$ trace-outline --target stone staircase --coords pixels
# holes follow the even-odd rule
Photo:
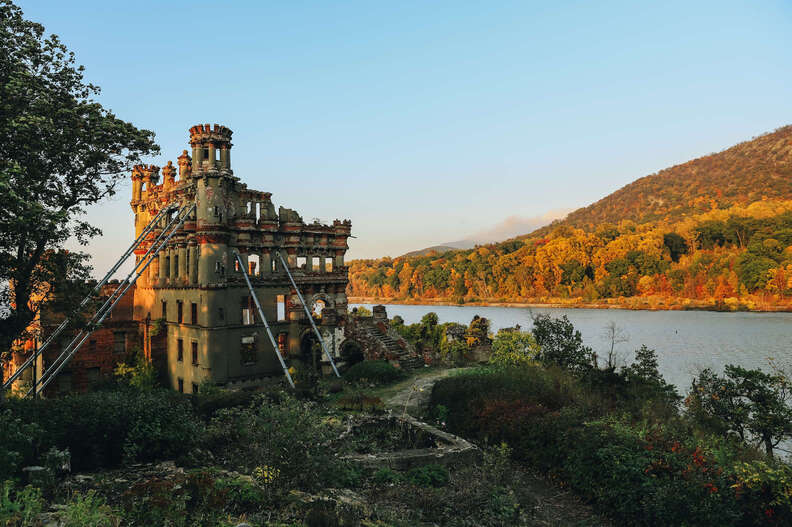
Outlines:
[[[370,341],[376,342],[381,349],[383,357],[389,361],[398,363],[399,366],[406,371],[413,370],[424,366],[424,361],[414,350],[410,345],[403,341],[399,335],[392,335],[393,331],[383,332],[381,328],[374,324],[361,328]]]

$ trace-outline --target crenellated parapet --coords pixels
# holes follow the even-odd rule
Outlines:
[[[192,148],[193,170],[208,171],[206,170],[221,169],[230,170],[230,156],[232,132],[229,128],[215,123],[212,127],[208,124],[194,126],[190,128],[190,144]]]

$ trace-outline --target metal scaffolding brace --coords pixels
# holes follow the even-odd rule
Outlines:
[[[177,213],[168,223],[130,273],[93,316],[86,326],[66,347],[53,363],[36,382],[26,395],[37,394],[44,390],[47,386],[68,363],[95,329],[100,325],[128,290],[137,280],[153,261],[152,254],[156,255],[164,248],[174,234],[179,230],[196,207],[194,203],[189,208],[186,206],[179,209]],[[169,206],[168,213],[173,209]]]
[[[234,256],[240,269],[241,270],[248,288],[257,308],[259,315],[263,322],[268,336],[278,358],[287,379],[293,389],[295,385],[289,372],[282,355],[272,333],[259,301],[250,281],[247,270],[243,261],[237,251],[234,251]]]
[[[326,347],[324,341],[313,320],[311,313],[302,296],[290,271],[287,263],[284,259],[280,251],[276,251],[281,263],[289,278],[293,286],[304,309],[310,323],[320,343],[323,350],[329,361],[336,376],[340,378],[340,376],[333,359]]]
[[[170,205],[161,209],[158,213],[149,223],[114,265],[81,302],[76,311],[78,312],[83,309],[94,296],[109,280],[115,273],[128,259],[140,244],[156,226],[157,223],[167,214],[174,210],[178,206],[174,205]],[[67,317],[53,332],[39,348],[21,365],[16,370],[2,386],[3,390],[7,389],[21,376],[24,371],[34,363],[37,359],[47,348],[68,326],[71,321],[71,317]]]

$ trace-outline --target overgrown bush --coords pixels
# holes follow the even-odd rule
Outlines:
[[[36,423],[25,422],[14,414],[10,409],[0,409],[0,482],[12,478],[25,463],[33,459],[36,451],[36,441],[41,435],[41,430]]]
[[[269,467],[276,476],[270,484],[285,491],[292,488],[315,489],[321,484],[330,482],[344,475],[342,463],[323,447],[333,436],[332,429],[322,419],[313,403],[299,401],[284,392],[276,401],[260,395],[251,407],[219,410],[209,423],[203,446],[211,451],[219,462],[228,468],[251,474],[257,467]]]
[[[224,409],[238,407],[248,407],[256,398],[260,394],[254,391],[242,390],[210,389],[205,391],[200,387],[198,394],[191,399],[195,410],[198,415],[206,419],[210,418],[218,411]]]
[[[107,505],[105,500],[91,489],[85,494],[75,493],[67,504],[62,514],[63,527],[117,527],[120,523],[120,517],[115,514],[111,507]]]
[[[157,389],[146,391],[128,390],[100,391],[48,400],[19,399],[5,401],[5,419],[14,419],[18,426],[24,426],[25,434],[32,438],[33,450],[24,442],[21,454],[25,463],[36,463],[37,456],[53,447],[70,450],[73,469],[80,470],[116,466],[122,463],[143,462],[173,457],[194,444],[200,434],[200,423],[194,414],[188,399],[174,391]]]
[[[42,510],[44,506],[44,502],[42,498],[40,489],[29,486],[22,488],[16,488],[12,481],[5,481],[0,486],[0,524],[4,527],[22,527],[32,525],[35,518]]]
[[[385,361],[364,361],[350,367],[344,375],[345,379],[350,382],[369,382],[377,384],[382,384],[394,382],[403,379],[406,375],[402,370],[397,368]]]
[[[484,369],[439,380],[432,393],[432,404],[449,408],[447,423],[450,430],[471,437],[495,443],[503,440],[512,447],[514,457],[559,479],[611,517],[631,525],[789,525],[792,515],[792,468],[782,463],[756,461],[758,453],[737,442],[694,433],[692,425],[681,415],[655,422],[621,411],[625,404],[621,397],[642,397],[642,392],[629,392],[610,399],[578,378],[560,370],[526,367],[510,371]],[[645,372],[638,365],[626,378],[652,384],[651,361],[645,361]],[[662,384],[655,384],[660,393],[666,393]]]

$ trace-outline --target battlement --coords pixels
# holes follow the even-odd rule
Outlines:
[[[229,128],[215,123],[211,128],[209,124],[197,125],[190,128],[190,144],[193,145],[197,144],[214,143],[217,145],[221,143],[230,143],[233,132]]]

